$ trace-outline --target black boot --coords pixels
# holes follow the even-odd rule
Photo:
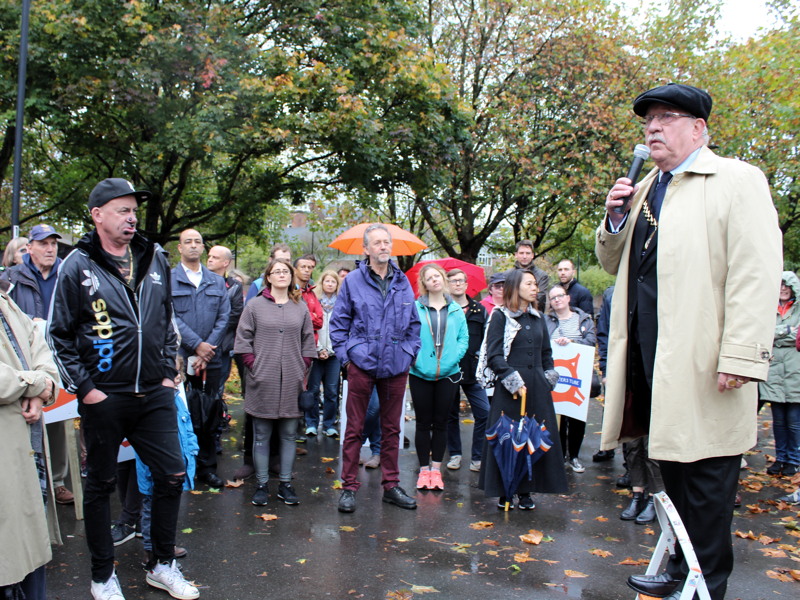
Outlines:
[[[627,508],[623,510],[619,519],[627,521],[635,520],[646,504],[643,496],[643,492],[634,492],[631,500]]]
[[[654,499],[652,495],[649,495],[643,508],[635,520],[636,524],[640,524],[642,525],[651,523],[656,520],[656,511],[654,503]]]

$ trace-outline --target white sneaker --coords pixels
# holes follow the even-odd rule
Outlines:
[[[112,575],[105,583],[91,582],[91,592],[93,600],[125,600],[115,571]]]
[[[173,560],[170,564],[158,563],[153,570],[148,571],[146,577],[146,582],[152,586],[166,591],[174,598],[181,600],[193,600],[199,597],[199,592],[197,588],[186,580],[177,565],[177,561]]]
[[[473,472],[479,472],[481,468],[481,461],[472,461],[471,460],[469,469]]]
[[[447,468],[452,470],[456,470],[460,469],[462,459],[461,455],[453,455],[447,464]]]
[[[582,473],[585,471],[585,467],[581,464],[577,458],[573,458],[568,461],[568,466],[576,473]]]

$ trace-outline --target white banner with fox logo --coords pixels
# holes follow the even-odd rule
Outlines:
[[[555,388],[552,392],[552,396],[556,413],[583,421],[587,420],[595,352],[595,347],[572,342],[564,346],[551,342],[555,370],[559,373],[559,379]]]

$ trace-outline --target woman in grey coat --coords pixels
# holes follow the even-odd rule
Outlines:
[[[309,309],[294,286],[294,268],[285,259],[271,259],[264,274],[265,289],[247,304],[242,314],[237,330],[234,352],[241,355],[246,368],[245,412],[253,417],[254,429],[253,456],[258,485],[251,502],[257,506],[266,505],[268,500],[268,480],[270,440],[275,430],[280,437],[280,480],[277,497],[288,505],[298,505],[299,500],[291,483],[292,471],[296,454],[295,433],[302,414],[298,406],[298,396],[304,388],[304,378],[311,361],[317,355]]]

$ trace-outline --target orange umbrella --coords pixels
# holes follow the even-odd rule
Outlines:
[[[399,256],[413,255],[429,247],[421,239],[409,232],[393,224],[382,224],[389,230],[392,240],[392,256]],[[373,223],[363,223],[350,228],[341,234],[329,244],[329,247],[339,250],[345,254],[358,255],[363,254],[363,237],[365,229]]]

